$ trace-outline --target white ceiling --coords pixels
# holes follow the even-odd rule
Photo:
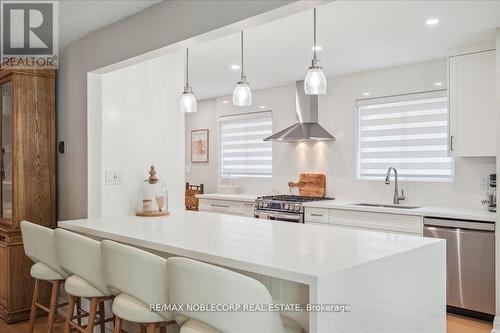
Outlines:
[[[386,67],[418,62],[445,57],[449,49],[487,41],[495,41],[494,28],[500,27],[500,1],[335,1],[318,8],[318,43],[323,48],[319,55],[327,76],[351,73]],[[245,32],[245,71],[253,89],[258,89],[290,83],[303,78],[310,63],[312,40],[312,10],[250,29]],[[239,63],[239,33],[200,45],[190,50],[190,82],[198,99],[202,99],[231,94],[239,75],[238,71],[231,70],[229,65]],[[424,22],[430,17],[440,19],[440,24],[428,27]],[[178,59],[183,59],[183,52],[169,56]]]
[[[84,36],[105,26],[120,20],[133,14],[141,11],[163,0],[82,0],[65,0],[59,2],[59,47],[61,48],[74,41]]]

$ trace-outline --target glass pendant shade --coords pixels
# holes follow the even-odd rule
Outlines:
[[[241,68],[240,81],[238,81],[233,93],[233,106],[252,106],[252,94],[250,86],[244,73],[244,58],[243,60],[244,52],[243,48],[244,44],[244,35],[242,30],[241,33]]]
[[[246,82],[238,82],[233,93],[233,105],[238,106],[251,106],[252,104],[252,93],[249,84]]]
[[[321,68],[322,67],[311,66],[308,71],[304,83],[304,87],[306,95],[321,95],[326,94],[327,88],[327,81],[325,76]]]
[[[185,83],[184,90],[181,97],[180,102],[180,112],[185,113],[190,113],[197,112],[197,102],[192,90],[191,86],[189,84],[189,49],[186,49],[185,75]]]
[[[188,91],[184,91],[182,94],[180,102],[180,111],[184,113],[189,113],[196,112],[197,110],[197,102],[195,97],[192,92]]]
[[[327,88],[327,81],[321,65],[320,61],[317,57],[317,53],[318,47],[316,41],[316,8],[314,8],[314,22],[313,45],[313,56],[311,65],[309,68],[304,81],[304,88],[305,94],[310,95],[322,95],[326,94]]]

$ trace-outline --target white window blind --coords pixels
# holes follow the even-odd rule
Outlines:
[[[407,180],[438,181],[453,181],[453,160],[448,153],[448,112],[446,90],[426,93],[412,94],[392,97],[358,100],[359,121],[358,132],[358,178],[363,179],[384,179],[388,168],[392,166],[396,168],[400,179]]]
[[[271,111],[265,111],[248,114],[220,117],[220,168],[222,177],[272,177],[272,143],[262,140],[272,134],[272,115]]]

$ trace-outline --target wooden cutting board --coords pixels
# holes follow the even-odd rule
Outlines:
[[[303,196],[324,197],[326,190],[326,177],[324,174],[316,173],[301,173],[299,177],[299,182],[289,182],[288,185],[290,188],[295,187],[299,187],[299,194]]]

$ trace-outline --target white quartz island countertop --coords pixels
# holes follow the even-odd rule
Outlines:
[[[235,269],[307,285],[310,303],[349,303],[354,309],[348,314],[338,314],[318,312],[309,313],[308,332],[359,332],[370,326],[370,332],[444,332],[445,308],[445,256],[444,241],[434,239],[339,228],[325,228],[303,224],[270,221],[212,213],[181,211],[173,211],[168,217],[148,218],[132,216],[94,218],[58,222],[59,227],[103,239],[109,239],[167,254],[183,256]]]

